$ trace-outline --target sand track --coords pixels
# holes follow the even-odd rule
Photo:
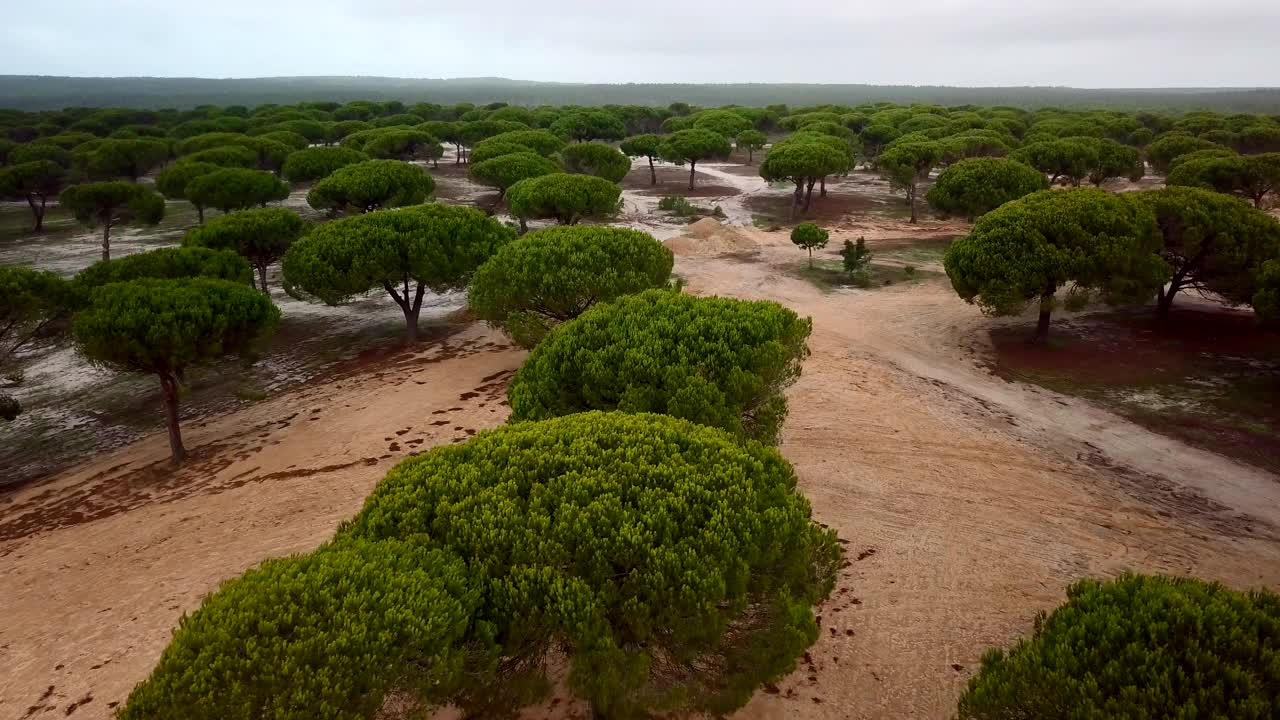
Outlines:
[[[819,520],[837,529],[848,554],[836,591],[820,610],[823,636],[789,678],[756,694],[741,718],[946,718],[986,647],[1007,643],[1027,631],[1036,612],[1056,605],[1073,579],[1132,571],[1191,574],[1244,587],[1280,587],[1280,484],[1270,475],[1148,432],[1082,401],[1002,381],[982,369],[990,321],[956,299],[943,279],[867,291],[823,291],[783,271],[802,258],[782,234],[743,229],[756,248],[751,256],[681,256],[676,266],[692,292],[778,300],[814,318],[813,352],[790,396],[791,409],[781,450],[794,464]],[[3,565],[5,612],[0,615],[0,717],[102,718],[152,666],[178,618],[221,582],[266,558],[313,548],[358,509],[371,487],[397,459],[504,421],[503,386],[524,355],[484,326],[472,325],[437,343],[205,422],[187,433],[198,459],[175,474],[164,465],[165,439],[161,434],[0,499],[0,561]],[[849,227],[832,239],[828,257],[845,237],[866,234],[873,249],[911,231],[892,227]]]

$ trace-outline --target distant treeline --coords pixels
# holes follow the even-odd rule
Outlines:
[[[71,107],[120,107],[186,109],[202,105],[233,105],[290,104],[315,101],[400,100],[409,103],[426,100],[439,104],[503,102],[520,105],[666,105],[678,101],[703,106],[737,105],[762,106],[773,104],[806,105],[829,104],[854,105],[873,102],[920,103],[948,105],[1000,105],[1031,109],[1047,107],[1128,109],[1159,109],[1184,112],[1199,109],[1227,112],[1280,113],[1280,88],[1226,89],[1198,88],[1174,89],[1082,89],[1062,87],[966,87],[793,84],[582,84],[518,81],[499,78],[417,79],[374,77],[289,77],[238,79],[170,78],[85,78],[41,76],[0,76],[0,107],[28,110],[53,110]]]

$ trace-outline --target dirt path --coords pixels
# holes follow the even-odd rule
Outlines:
[[[1001,381],[980,367],[990,321],[956,299],[942,279],[869,291],[823,291],[786,273],[802,257],[781,233],[748,232],[761,250],[753,257],[681,257],[676,267],[694,292],[774,299],[814,318],[813,353],[793,391],[782,451],[794,463],[819,520],[837,529],[849,555],[835,594],[821,609],[823,635],[792,677],[759,693],[740,718],[946,718],[983,651],[1026,632],[1036,611],[1059,604],[1064,588],[1075,579],[1130,570],[1190,574],[1244,586],[1280,587],[1280,486],[1273,477],[1149,433],[1084,403]],[[5,611],[0,617],[0,717],[102,719],[150,669],[179,617],[219,583],[264,559],[314,547],[357,509],[372,486],[398,458],[502,422],[504,384],[524,356],[477,324],[442,342],[218,418],[187,433],[198,459],[176,474],[167,469],[162,434],[89,462],[75,471],[0,499],[0,564],[3,568]],[[831,241],[828,257],[847,235],[865,234],[876,251],[907,231],[883,225],[848,226]]]

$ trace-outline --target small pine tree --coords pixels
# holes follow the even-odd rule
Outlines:
[[[826,230],[813,223],[808,222],[797,225],[792,231],[790,237],[793,244],[808,251],[809,259],[809,267],[813,268],[813,252],[814,248],[821,249],[827,245],[829,235]]]
[[[859,237],[855,243],[846,240],[840,253],[845,271],[851,274],[865,269],[870,262],[872,255],[866,246],[865,237]]]

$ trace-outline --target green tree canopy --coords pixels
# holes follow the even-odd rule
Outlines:
[[[726,138],[732,138],[742,132],[753,128],[751,121],[736,112],[725,110],[709,110],[698,114],[694,119],[693,128],[707,130],[714,132]]]
[[[249,261],[257,271],[260,291],[269,293],[267,283],[267,270],[270,265],[280,260],[288,249],[305,231],[305,223],[297,213],[287,208],[264,208],[236,212],[213,219],[208,223],[192,229],[183,237],[183,246],[189,246],[232,251]]]
[[[304,138],[308,142],[297,149],[306,148],[309,144],[324,142],[327,138],[329,129],[324,122],[308,119],[293,119],[274,123],[262,127],[254,131],[253,136],[266,137],[283,132]]]
[[[509,210],[519,219],[523,231],[527,220],[538,218],[554,218],[562,225],[575,225],[582,219],[611,213],[617,210],[621,191],[617,184],[596,176],[557,173],[523,180],[507,188],[506,199]]]
[[[1100,164],[1099,150],[1095,138],[1070,138],[1035,142],[1025,145],[1011,152],[1009,157],[1027,164],[1048,176],[1051,185],[1064,178],[1077,188]]]
[[[500,156],[521,153],[534,153],[528,146],[511,142],[499,141],[492,138],[480,142],[473,148],[469,156],[468,161],[473,164],[482,163]]]
[[[1169,266],[1157,255],[1160,239],[1152,212],[1123,197],[1095,189],[1075,189],[1060,191],[1045,190],[1002,205],[979,218],[971,234],[952,242],[944,257],[944,267],[957,293],[968,302],[976,302],[986,314],[1017,315],[1032,301],[1040,301],[1039,319],[1034,340],[1042,341],[1047,337],[1056,291],[1073,282],[1078,292],[1101,288],[1112,299],[1147,300],[1169,276]]]
[[[67,285],[57,274],[21,267],[0,265],[0,374],[11,371],[14,357],[18,351],[46,332],[52,322],[63,315],[67,302]]]
[[[477,162],[473,154],[469,175],[475,182],[498,189],[500,199],[511,186],[522,180],[560,172],[560,168],[551,160],[525,149],[521,146],[515,146],[524,151],[501,155]]]
[[[326,127],[326,133],[323,141],[331,144],[340,141],[344,138],[356,132],[372,129],[372,124],[361,120],[347,120],[343,121],[337,121]]]
[[[368,160],[369,156],[362,152],[346,147],[312,147],[290,153],[282,168],[282,176],[293,183],[313,182],[327,177],[340,168]]]
[[[917,223],[917,192],[919,183],[926,181],[934,167],[942,160],[943,148],[941,144],[932,142],[912,143],[896,144],[882,151],[876,159],[876,167],[881,176],[888,180],[892,188],[905,191],[910,210],[910,223]]]
[[[185,617],[149,678],[133,690],[119,716],[120,720],[247,720],[270,717],[280,720],[355,720],[375,717],[389,692],[408,691],[434,699],[457,683],[462,660],[478,648],[465,645],[484,588],[460,559],[419,544],[386,540],[377,542],[351,541],[323,547],[311,554],[271,560],[218,588],[195,613]]]
[[[1170,163],[1179,156],[1201,150],[1221,148],[1218,144],[1182,133],[1168,133],[1157,138],[1146,147],[1147,160],[1158,173],[1167,173],[1170,169]]]
[[[284,130],[276,130],[257,135],[257,137],[278,142],[288,146],[295,151],[306,149],[311,145],[311,141],[306,137],[295,132]]]
[[[399,465],[377,487],[358,516],[339,534],[339,541],[414,538],[457,556],[485,574],[486,606],[475,627],[492,631],[476,639],[496,638],[505,656],[494,677],[478,676],[452,699],[473,716],[505,716],[533,698],[519,688],[548,689],[547,658],[558,651],[568,654],[570,689],[589,703],[598,717],[644,717],[668,711],[723,715],[745,704],[756,687],[786,674],[819,633],[811,607],[831,592],[841,555],[833,532],[819,528],[788,464],[775,450],[675,418],[617,413],[584,413],[537,423],[519,423],[483,433],[465,444],[438,448]]]
[[[318,226],[291,246],[285,256],[282,267],[287,288],[304,293],[333,306],[381,288],[395,301],[405,316],[407,341],[416,340],[418,317],[426,291],[441,292],[464,288],[474,271],[514,236],[511,230],[477,209],[431,203],[403,209],[358,215]]]
[[[767,138],[764,133],[754,129],[747,129],[737,134],[736,139],[737,148],[744,149],[748,152],[748,165],[753,161],[754,152],[764,148],[767,142]]]
[[[804,211],[808,211],[811,201],[812,189],[817,182],[826,176],[846,171],[850,166],[847,153],[831,143],[794,135],[772,146],[759,168],[761,177],[769,181],[789,181],[795,184],[791,213],[793,219],[803,199]]]
[[[1172,270],[1167,285],[1158,290],[1158,313],[1161,318],[1167,317],[1176,294],[1183,289],[1211,292],[1233,304],[1250,303],[1257,289],[1254,281],[1264,262],[1280,258],[1280,222],[1263,212],[1237,199],[1208,190],[1186,187],[1168,187],[1163,189],[1130,194],[1126,196],[1153,211],[1163,239],[1161,254]]]
[[[373,121],[373,126],[381,128],[400,126],[414,126],[426,121],[426,119],[418,115],[410,113],[398,113],[389,116],[378,118]]]
[[[8,154],[8,163],[15,165],[43,161],[53,162],[64,168],[70,168],[72,164],[72,154],[67,150],[53,144],[32,143],[17,146]]]
[[[926,197],[930,206],[942,213],[962,216],[972,220],[1008,202],[1041,190],[1048,190],[1049,184],[1044,174],[1027,164],[1010,159],[982,157],[962,160],[948,167],[940,173]]]
[[[516,130],[501,133],[493,136],[477,144],[472,153],[472,161],[479,162],[476,158],[476,152],[489,143],[499,144],[499,143],[520,145],[530,150],[546,157],[550,157],[564,148],[566,144],[564,140],[547,130]]]
[[[316,183],[306,197],[311,208],[335,215],[345,213],[365,213],[380,209],[416,205],[425,201],[435,188],[433,178],[420,168],[397,160],[372,160],[344,166]]]
[[[795,226],[790,235],[791,242],[800,248],[807,250],[809,259],[809,267],[813,268],[813,250],[823,248],[827,245],[829,234],[826,230],[811,222],[806,222]]]
[[[663,159],[678,164],[688,163],[690,167],[689,186],[692,190],[695,186],[696,165],[699,161],[726,158],[732,153],[732,147],[724,136],[706,129],[690,129],[676,132],[664,138],[659,150]]]
[[[1258,123],[1244,128],[1237,134],[1233,146],[1238,151],[1243,154],[1280,153],[1280,124],[1273,123],[1267,124]]]
[[[467,147],[473,147],[482,140],[504,133],[530,129],[519,123],[507,121],[479,120],[460,123],[456,136],[459,143]]]
[[[622,140],[626,135],[626,127],[616,115],[604,110],[582,110],[568,113],[560,117],[548,127],[551,133],[565,139],[581,142],[593,140]]]
[[[1237,195],[1251,200],[1255,207],[1261,207],[1266,197],[1280,190],[1280,152],[1259,155],[1216,157],[1204,157],[1179,163],[1168,174],[1167,184],[1173,186],[1185,186],[1198,187]]]
[[[182,157],[181,163],[189,163],[210,164],[225,168],[233,168],[254,169],[257,164],[257,153],[252,149],[247,147],[235,145],[228,145],[201,150]]]
[[[1204,159],[1237,157],[1238,153],[1227,148],[1220,147],[1190,152],[1177,156],[1169,164],[1168,171],[1171,173],[1180,165],[1186,162]]]
[[[416,130],[384,130],[368,140],[363,147],[363,151],[372,158],[383,159],[411,160],[419,158],[436,160],[443,155],[444,149],[436,138],[424,132]]]
[[[783,390],[798,377],[812,323],[776,303],[695,297],[664,290],[654,290],[596,305],[577,318],[556,328],[533,350],[508,391],[513,420],[535,420],[594,409],[669,414],[771,444],[776,443],[787,408]]]
[[[620,144],[620,151],[630,157],[642,157],[647,158],[651,174],[651,185],[657,185],[654,161],[660,158],[660,149],[663,139],[655,134],[644,134],[629,137]]]
[[[163,218],[166,204],[162,196],[148,188],[137,184],[119,181],[110,181],[70,186],[61,193],[59,201],[79,222],[91,228],[101,227],[103,231],[101,246],[103,260],[110,260],[110,233],[112,228],[135,222],[153,226]]]
[[[88,178],[96,180],[107,180],[125,177],[134,182],[168,159],[171,151],[169,142],[152,138],[137,139],[106,139],[94,144],[93,149],[83,153],[73,151],[73,159],[76,165],[82,169]]]
[[[523,347],[533,347],[556,325],[577,317],[596,303],[609,301],[620,296],[666,286],[674,261],[671,251],[647,233],[629,229],[594,226],[561,227],[534,231],[504,246],[478,270],[469,288],[468,303],[478,317],[503,330]]]
[[[168,247],[128,255],[95,263],[77,273],[68,285],[67,303],[73,310],[80,310],[90,305],[94,289],[110,284],[144,279],[159,280],[171,280],[197,278],[225,280],[245,285],[253,285],[252,269],[247,262],[232,251],[195,247]]]
[[[858,135],[864,155],[869,162],[874,162],[878,157],[880,153],[888,144],[903,134],[893,125],[872,123],[865,126]]]
[[[51,197],[57,196],[65,186],[67,175],[65,168],[52,161],[38,160],[0,168],[0,198],[11,200],[26,200],[33,216],[33,232],[42,232],[47,201]]]
[[[593,142],[571,144],[560,152],[561,162],[565,173],[593,175],[616,183],[621,181],[631,169],[630,159],[620,151],[607,144]]]
[[[957,715],[960,720],[992,720],[1015,717],[1096,718],[1177,718],[1181,717],[1268,718],[1280,711],[1280,701],[1275,691],[1280,684],[1280,595],[1266,591],[1240,592],[1195,579],[1126,575],[1112,581],[1082,580],[1069,587],[1066,604],[1036,619],[1034,633],[1008,650],[993,650],[984,655],[981,667],[961,698]]]
[[[179,428],[178,383],[187,368],[231,355],[244,355],[256,349],[277,324],[279,312],[269,299],[249,286],[223,280],[187,279],[183,280],[140,280],[104,285],[93,292],[91,306],[76,315],[72,330],[78,350],[89,361],[122,371],[157,374],[164,398],[173,462],[179,462],[187,456]]]
[[[1251,302],[1258,317],[1266,326],[1273,328],[1280,327],[1280,259],[1268,261],[1262,265],[1255,279],[1256,290]]]
[[[188,200],[199,207],[213,207],[225,213],[260,206],[265,207],[268,202],[285,200],[289,194],[289,186],[269,172],[239,168],[225,168],[210,173],[198,175],[189,182],[184,191]]]

